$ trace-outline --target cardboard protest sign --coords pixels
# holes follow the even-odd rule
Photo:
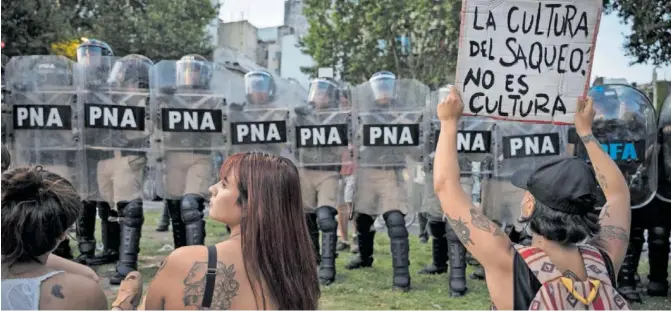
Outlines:
[[[456,84],[460,89],[465,106],[464,114],[486,116],[499,119],[525,121],[539,123],[572,124],[578,98],[585,96],[588,90],[592,63],[602,8],[602,0],[463,0]]]

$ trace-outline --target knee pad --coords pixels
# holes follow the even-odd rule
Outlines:
[[[397,210],[392,210],[394,211],[389,211],[384,214],[383,215],[388,231],[389,238],[408,238],[408,233],[407,229],[405,226],[405,221],[404,216],[401,212]]]
[[[429,234],[430,233],[432,237],[437,238],[445,238],[446,233],[445,230],[445,222],[441,221],[431,221],[431,219],[428,223]]]
[[[656,227],[649,229],[649,234],[648,243],[652,245],[654,245],[658,247],[663,247],[669,245],[669,232],[666,228],[660,227]]]
[[[316,212],[317,220],[320,230],[324,232],[336,232],[338,224],[335,218],[337,214],[337,210],[330,206],[322,206],[317,208]]]
[[[368,233],[366,232],[371,232],[371,226],[374,224],[375,220],[371,215],[366,214],[358,213],[356,218],[355,221],[355,225],[357,232]]]
[[[202,196],[193,194],[187,194],[181,199],[180,206],[182,221],[186,224],[201,221],[204,217],[203,210],[204,212],[204,199]]]
[[[119,211],[122,211],[123,218],[122,223],[125,226],[134,228],[138,228],[142,226],[144,221],[143,208],[143,201],[140,199],[133,199],[135,200],[118,202],[117,205]]]

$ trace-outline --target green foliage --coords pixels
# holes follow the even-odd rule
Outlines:
[[[209,43],[210,37],[205,27],[217,16],[218,7],[212,7],[210,0],[132,0],[126,1],[106,0],[22,0],[20,1],[2,1],[2,37],[6,44],[3,54],[10,56],[21,55],[58,53],[63,54],[64,45],[82,37],[95,38],[106,42],[113,48],[115,55],[123,56],[132,53],[141,54],[153,59],[177,59],[186,54],[196,53],[206,56],[210,54],[213,48]]]
[[[317,65],[301,69],[314,77],[319,67],[331,67],[341,74],[341,79],[353,83],[360,83],[367,80],[373,73],[382,70],[390,70],[400,78],[413,78],[433,86],[440,86],[450,81],[455,69],[458,45],[459,15],[461,2],[457,0],[446,0],[442,1],[428,0],[403,1],[389,0],[335,0],[332,5],[328,1],[306,0],[304,6],[304,13],[310,25],[307,35],[301,38],[300,45],[305,53],[312,56]]]
[[[671,64],[671,13],[671,1],[667,0],[604,0],[604,6],[607,12],[615,12],[622,22],[631,25],[631,34],[627,35],[624,47],[626,51],[626,55],[634,58],[631,64],[641,64],[650,63],[656,65],[666,65]]]

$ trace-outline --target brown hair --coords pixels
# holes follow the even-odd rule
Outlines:
[[[300,182],[298,171],[294,164],[284,157],[261,153],[252,152],[233,154],[223,164],[220,171],[221,180],[233,172],[238,182],[239,197],[238,202],[242,208],[241,231],[242,252],[247,276],[251,284],[254,297],[257,297],[256,286],[260,285],[264,309],[266,309],[266,300],[263,292],[265,284],[278,309],[309,310],[318,309],[320,290],[316,266],[314,261],[315,255],[310,240],[302,206],[302,200]]]
[[[18,262],[37,261],[37,257],[51,252],[60,243],[59,239],[80,215],[82,208],[81,200],[71,183],[57,174],[44,170],[40,166],[32,168],[24,167],[14,169],[4,173],[2,177],[1,233],[3,238],[1,244],[2,261],[10,266]]]

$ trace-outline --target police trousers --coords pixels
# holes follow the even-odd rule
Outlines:
[[[216,179],[218,175],[213,169],[213,163],[210,154],[205,154],[186,152],[171,152],[166,154],[164,162],[165,164],[164,172],[165,176],[165,190],[168,199],[176,198],[180,198],[186,194],[197,194],[208,198],[209,187],[216,183]]]
[[[407,197],[408,187],[403,178],[403,169],[358,168],[356,174],[356,191],[353,202],[355,212],[371,215],[381,215],[388,211],[397,210],[406,215],[410,212]]]
[[[143,179],[144,169],[147,163],[146,157],[138,155],[121,156],[120,151],[114,151],[114,158],[97,161],[97,181],[100,193],[104,201],[108,202],[113,210],[116,210],[116,203],[120,201],[128,201],[143,197]]]
[[[317,170],[302,168],[299,171],[302,196],[305,212],[312,213],[319,207],[326,206],[336,207],[336,202],[339,178],[339,172],[335,171]]]

